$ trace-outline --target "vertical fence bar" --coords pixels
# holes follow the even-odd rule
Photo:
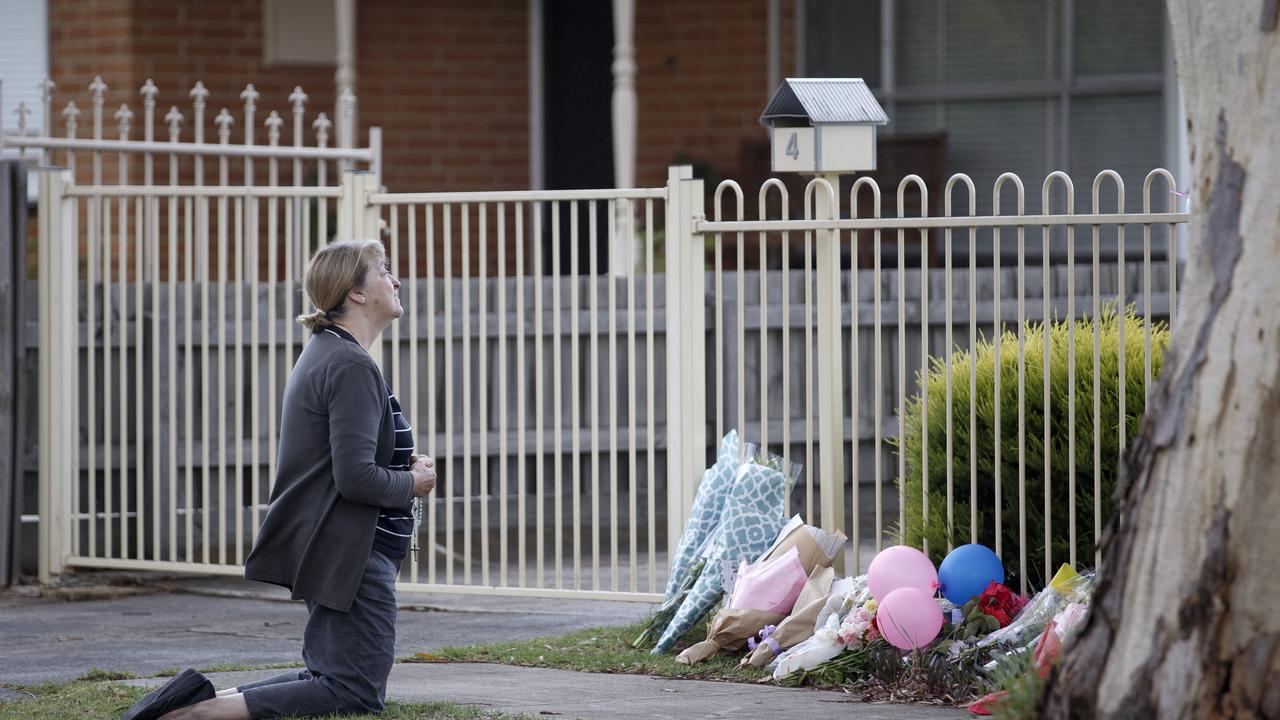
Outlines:
[[[638,359],[636,341],[637,322],[636,271],[634,264],[636,256],[632,255],[633,264],[627,275],[627,377],[628,442],[627,485],[628,495],[630,592],[641,592],[638,580],[638,498],[637,413],[639,396],[637,381],[637,369]],[[625,205],[627,211],[626,238],[628,246],[634,248],[637,240],[636,219],[636,206],[629,202]],[[646,441],[651,445],[654,439],[650,437]],[[646,384],[652,384],[652,375]]]
[[[524,264],[525,252],[524,248],[525,234],[524,218],[527,205],[523,203],[514,203],[515,237],[516,319],[516,378],[517,454],[516,475],[517,525],[519,529],[517,544],[518,567],[517,580],[519,588],[527,587],[527,537],[528,533],[526,499],[527,490],[526,471],[528,460],[526,439],[529,431],[529,424],[526,412],[526,402],[528,366],[526,359],[526,329],[528,325],[526,316],[525,287],[529,284]],[[541,289],[535,284],[532,292],[539,293]]]
[[[246,198],[238,197],[233,200],[235,281],[233,285],[234,301],[234,380],[230,383],[239,401],[243,398],[244,361],[245,349],[244,326],[244,291],[247,284],[246,239],[247,220],[246,213]],[[234,512],[235,554],[235,563],[243,562],[243,509],[245,462],[244,415],[239,402],[233,407],[233,432],[231,444],[235,447],[234,494],[231,498],[223,498],[224,504],[229,502],[230,510]]]
[[[456,472],[454,437],[458,430],[454,420],[454,398],[456,390],[454,383],[453,340],[455,318],[452,300],[454,288],[452,254],[453,237],[452,232],[452,207],[448,204],[441,204],[442,226],[444,247],[442,260],[444,296],[443,300],[445,345],[444,357],[445,373],[445,417],[444,430],[449,472]],[[446,491],[443,510],[445,514],[445,562],[444,575],[446,584],[454,584],[454,506],[453,479],[446,476]]]
[[[1100,265],[1101,261],[1100,244],[1100,226],[1094,224],[1092,236],[1092,276],[1091,280],[1092,300],[1091,327],[1093,335],[1092,375],[1092,403],[1093,475],[1095,482],[1099,482],[1102,469],[1101,458],[1101,413],[1100,404],[1101,384],[1101,361],[1100,350],[1101,336]],[[1073,486],[1069,494],[1068,517],[1069,543],[1068,553],[1069,563],[1076,567],[1076,498]],[[1095,183],[1093,213],[1098,214],[1098,197]],[[1095,502],[1099,501],[1099,495],[1094,493]],[[1119,209],[1123,212],[1123,204]]]
[[[117,260],[118,286],[118,299],[120,323],[120,361],[119,366],[120,414],[119,529],[120,535],[120,558],[129,559],[128,503],[129,487],[128,467],[129,409],[131,398],[129,394],[128,349],[129,295],[128,252],[129,248],[128,227],[129,214],[127,198],[121,197],[119,201],[117,229],[118,256]],[[118,184],[127,185],[128,166],[123,151],[118,156]],[[121,139],[127,139],[128,125],[122,121],[120,131]],[[123,121],[127,116],[127,106],[117,112],[117,118]]]
[[[570,387],[571,418],[569,427],[572,441],[572,453],[570,457],[572,468],[573,562],[574,589],[581,589],[582,557],[581,539],[583,528],[581,501],[582,450],[581,446],[582,408],[580,393],[580,385],[583,374],[580,350],[581,328],[581,304],[579,267],[581,260],[581,249],[579,243],[579,226],[578,201],[570,200],[570,246],[569,259],[571,332],[570,349],[571,360],[568,380]]]
[[[882,425],[884,392],[883,383],[882,312],[882,263],[881,230],[877,227],[874,231],[873,246],[873,384],[874,393],[873,424],[873,446],[876,524],[875,529],[875,549],[878,554],[883,546],[884,537],[883,516],[883,488],[882,445],[883,429]],[[875,218],[880,218],[882,203],[878,186],[872,181],[870,186],[873,192]]]
[[[657,533],[656,516],[657,489],[656,470],[656,436],[655,429],[656,399],[655,380],[656,376],[655,355],[655,299],[654,278],[655,274],[654,223],[653,200],[646,200],[645,208],[646,248],[646,338],[646,366],[648,380],[646,384],[647,456],[646,460],[648,499],[647,508],[649,592],[656,593],[658,585],[658,569],[656,538]],[[674,482],[673,478],[667,477],[668,484]],[[668,186],[668,202],[670,202],[670,186]]]
[[[194,221],[192,198],[186,198],[183,204],[183,252],[185,285],[183,296],[184,318],[184,355],[185,365],[183,374],[184,450],[184,534],[185,562],[194,564],[194,529],[193,525],[194,505],[193,501],[195,457],[194,444],[194,365],[196,356],[193,328],[195,321],[193,298],[196,283],[195,274],[193,225]]]
[[[487,351],[488,318],[487,305],[487,258],[488,244],[487,225],[488,205],[481,203],[478,207],[480,240],[478,250],[477,282],[479,323],[477,332],[478,344],[477,352],[479,373],[477,383],[479,395],[478,402],[479,429],[478,468],[478,481],[480,508],[480,540],[481,580],[484,585],[489,585],[489,507],[491,496],[488,480],[488,467],[489,463],[487,439],[489,430],[487,400],[488,382],[484,379],[490,375],[487,371],[489,361]]]
[[[536,562],[536,587],[545,589],[545,477],[546,451],[544,431],[545,408],[544,377],[543,296],[545,291],[542,280],[543,266],[543,202],[533,202],[531,220],[533,225],[534,333],[534,370],[535,392],[534,414],[535,432],[535,469],[536,531],[535,540]]]
[[[470,299],[472,282],[471,267],[471,246],[470,223],[471,207],[467,202],[459,205],[461,230],[461,265],[459,273],[459,283],[461,292],[462,348],[461,366],[462,382],[462,449],[461,470],[463,477],[463,582],[469,585],[471,581],[473,536],[475,529],[472,522],[472,507],[474,500],[472,493],[472,437],[474,429],[472,424],[471,345],[471,303]]]
[[[179,524],[177,503],[178,489],[178,426],[177,409],[179,374],[177,335],[178,302],[177,304],[179,239],[178,230],[178,195],[172,194],[168,199],[167,293],[168,337],[168,382],[164,385],[167,392],[168,456],[168,469],[167,482],[169,494],[168,535],[169,550],[168,555],[170,561],[178,561],[177,528]],[[174,106],[165,119],[169,124],[171,144],[176,144],[179,139],[179,124],[182,118]],[[169,180],[171,188],[177,186],[178,160],[175,154],[169,153]]]
[[[590,382],[591,410],[590,446],[591,458],[591,487],[590,496],[592,579],[592,588],[598,591],[600,587],[600,496],[600,478],[599,429],[602,422],[600,411],[599,356],[599,289],[596,276],[598,264],[598,202],[588,200],[587,204],[589,227],[589,268],[587,276],[587,285],[590,295],[590,340],[591,367]],[[579,310],[575,302],[575,313]]]
[[[425,429],[423,417],[420,413],[419,395],[420,391],[419,364],[420,339],[419,328],[420,318],[418,292],[419,278],[418,274],[416,208],[413,204],[406,205],[409,300],[409,334],[408,357],[410,387],[407,406],[412,422]],[[434,440],[428,429],[425,435],[420,435],[414,439],[418,454],[435,455]],[[409,567],[410,582],[418,584],[421,561],[420,555],[415,554]],[[414,527],[414,541],[417,547],[421,547],[421,530],[416,521]],[[413,502],[427,503],[426,499],[418,499]]]
[[[215,320],[218,330],[218,384],[217,443],[219,448],[217,509],[218,513],[218,562],[225,565],[227,548],[226,533],[226,513],[228,450],[226,409],[227,405],[226,388],[227,384],[226,363],[227,352],[226,339],[227,300],[229,255],[228,210],[227,198],[221,195],[218,199],[218,299],[218,314]],[[224,107],[215,120],[219,127],[219,144],[228,145],[232,118]],[[219,158],[219,187],[228,187],[228,157],[222,154]]]
[[[550,271],[552,286],[552,322],[553,326],[552,355],[553,376],[552,380],[554,436],[554,516],[555,588],[563,588],[562,496],[561,491],[564,476],[563,465],[563,402],[561,365],[562,349],[561,318],[562,314],[561,283],[563,272],[560,255],[561,236],[560,231],[560,201],[552,201],[551,224],[552,230],[551,245],[552,265]]]
[[[897,432],[900,443],[905,437],[906,431],[904,423],[907,404],[907,385],[908,381],[906,361],[907,350],[906,341],[907,332],[905,311],[906,303],[905,230],[899,229],[897,233],[897,283],[896,306],[897,316],[898,402],[897,409],[898,425]],[[906,454],[900,450],[898,454],[897,482],[899,489],[899,543],[905,543],[906,475]],[[899,217],[904,216],[904,189],[907,181],[904,177],[898,188],[897,213]]]
[[[276,436],[277,398],[276,384],[278,353],[277,327],[279,319],[277,309],[279,266],[279,241],[278,234],[279,200],[273,195],[267,199],[267,265],[266,269],[267,313],[266,385],[267,423],[267,487],[268,493],[275,475],[277,446],[273,441]],[[264,123],[268,129],[268,143],[273,148],[278,147],[283,120],[273,109]],[[256,481],[253,494],[252,519],[252,531],[255,541],[260,525],[259,506],[265,502],[261,495],[261,486]],[[273,155],[268,162],[268,187],[279,188],[279,162]],[[255,429],[254,436],[254,446],[256,452],[264,440]],[[289,204],[286,200],[286,217],[288,217]],[[260,466],[255,459],[255,468],[260,472]],[[286,244],[289,237],[286,230]]]
[[[498,431],[499,531],[499,585],[508,586],[508,564],[509,560],[508,521],[509,476],[512,472],[508,454],[509,445],[508,440],[509,416],[511,409],[508,392],[507,335],[507,309],[506,300],[507,280],[506,257],[506,203],[498,202],[496,208],[497,230],[497,340],[498,344],[496,370],[498,381],[497,395]],[[523,372],[522,365],[518,371]]]
[[[146,198],[136,198],[135,203],[133,250],[134,270],[134,386],[135,456],[134,533],[135,559],[141,560],[145,557],[146,523],[145,505],[147,436],[145,426],[146,411],[144,378],[145,370],[144,355],[145,345],[144,302],[144,282],[146,277],[144,263],[150,204]]]
[[[838,231],[833,228],[816,231],[818,380],[819,470],[822,526],[828,528],[844,528],[843,417],[840,299],[840,260]],[[838,185],[838,175],[814,178],[806,189],[806,195],[813,191],[812,203],[814,218],[833,221],[839,218],[838,200],[835,189]],[[843,558],[838,556],[835,565],[839,573],[843,568]],[[806,213],[810,205],[810,198],[806,196]]]
[[[608,398],[610,425],[609,449],[610,453],[610,506],[607,518],[610,529],[610,590],[618,592],[619,531],[618,524],[620,520],[618,512],[619,440],[618,434],[619,404],[617,336],[617,288],[618,278],[611,274],[604,274],[609,286],[609,375]],[[618,248],[617,232],[618,228],[616,203],[611,200],[606,203],[609,218],[613,220],[609,225],[609,248]],[[633,247],[630,236],[623,239],[624,247],[629,249]],[[610,262],[616,261],[611,257]]]
[[[435,299],[438,290],[442,288],[448,293],[447,285],[438,281],[435,263],[435,207],[429,203],[423,206],[425,226],[425,270],[428,281],[426,305],[426,326],[427,374],[431,394],[435,398],[438,385],[436,368],[436,352],[438,345]],[[438,553],[437,513],[440,490],[438,486],[435,491],[426,495],[424,512],[428,524],[427,565],[427,582],[438,582],[436,572],[436,557]],[[441,458],[437,448],[438,422],[437,403],[431,402],[427,413],[426,432],[437,460],[437,467]],[[444,397],[446,408],[450,400],[450,389],[446,385],[439,394]],[[446,492],[451,479],[445,476]],[[448,323],[449,317],[445,316],[444,320]]]
[[[160,396],[161,392],[160,379],[161,348],[159,328],[159,247],[158,198],[150,195],[143,200],[146,224],[143,231],[145,273],[150,276],[152,321],[151,346],[151,360],[152,370],[150,388],[152,428],[147,438],[151,447],[151,483],[152,487],[151,552],[153,559],[160,560],[161,479]],[[154,142],[154,116],[156,88],[149,78],[139,92],[144,97],[144,140],[148,143]],[[152,153],[146,151],[143,155],[144,167],[144,185],[150,189],[154,184],[154,162]],[[143,517],[146,505],[140,493],[137,502],[139,518]],[[139,538],[139,549],[144,548]],[[146,396],[140,392],[140,401]],[[139,353],[139,366],[143,365]]]

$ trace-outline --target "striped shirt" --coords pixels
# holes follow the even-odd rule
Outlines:
[[[414,522],[411,504],[403,508],[382,508],[379,514],[372,550],[380,552],[395,561],[403,560],[408,554],[413,531]],[[395,448],[387,469],[408,471],[410,467],[410,458],[415,450],[411,426],[404,415],[400,403],[384,380],[382,385],[387,393],[395,425]],[[323,330],[352,342],[357,342],[354,337],[340,327],[335,326]]]

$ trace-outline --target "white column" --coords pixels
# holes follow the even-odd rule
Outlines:
[[[612,68],[613,80],[612,111],[615,188],[635,188],[636,137],[637,133],[637,103],[635,89],[636,68],[633,43],[634,23],[634,0],[613,0],[614,43]],[[628,231],[631,224],[627,221],[632,211],[630,201],[619,200],[616,204],[615,227],[609,254],[611,271],[614,275],[628,275],[635,265],[635,248]]]
[[[334,0],[336,40],[335,103],[334,117],[341,118],[341,97],[346,89],[356,94],[355,50],[356,46],[356,9],[355,0]],[[338,137],[343,137],[340,130]],[[354,114],[351,120],[355,121]]]

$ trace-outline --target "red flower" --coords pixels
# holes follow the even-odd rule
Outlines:
[[[999,623],[1001,628],[1007,626],[1027,602],[1025,598],[1015,594],[1005,585],[992,581],[979,597],[979,607],[983,613],[995,618]]]

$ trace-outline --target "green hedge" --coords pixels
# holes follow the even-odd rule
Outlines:
[[[952,358],[952,392],[954,528],[949,534],[947,520],[946,368],[942,358],[933,358],[923,384],[928,393],[928,523],[923,513],[921,396],[911,399],[905,413],[905,542],[919,548],[927,537],[930,557],[940,563],[949,547],[970,542],[970,351],[957,351]],[[1025,378],[1025,471],[1027,580],[1030,588],[1044,586],[1044,324],[1028,324],[1024,336]],[[1092,566],[1094,541],[1093,330],[1091,319],[1075,321],[1075,432],[1077,560],[1083,566]],[[1069,558],[1068,325],[1063,321],[1050,325],[1050,443],[1052,562],[1055,567]],[[1000,341],[1001,385],[1001,454],[1000,461],[1002,554],[1012,588],[1019,582],[1018,346],[1016,333],[1006,331]],[[976,349],[976,455],[978,542],[995,548],[995,345],[983,340]],[[1112,305],[1101,316],[1101,500],[1104,523],[1111,511],[1120,453],[1119,428],[1119,316]],[[1144,410],[1144,321],[1129,308],[1124,315],[1126,447],[1132,441]],[[1152,374],[1158,376],[1170,334],[1165,323],[1152,323]]]

